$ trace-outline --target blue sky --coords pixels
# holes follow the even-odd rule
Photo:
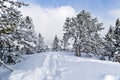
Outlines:
[[[31,3],[35,3],[43,7],[57,7],[67,5],[72,6],[77,12],[83,9],[87,10],[91,12],[91,11],[99,14],[104,14],[104,12],[106,12],[112,9],[119,8],[120,7],[120,3],[119,0],[22,0],[25,2]]]
[[[120,0],[19,0],[29,4],[31,5],[27,7],[22,9],[23,14],[29,15],[33,20],[33,22],[36,28],[36,31],[42,33],[48,43],[52,40],[55,34],[62,38],[63,31],[62,33],[62,31],[63,27],[62,27],[66,18],[66,17],[70,17],[74,16],[80,12],[81,10],[85,10],[91,13],[91,14],[93,18],[97,17],[99,22],[103,22],[103,27],[105,27],[105,29],[102,33],[103,36],[107,31],[110,25],[114,26],[115,22],[117,18],[120,18]]]
[[[54,7],[54,8],[56,7],[65,6],[67,5],[73,7],[76,11],[77,13],[84,9],[85,10],[89,11],[90,12],[97,17],[97,16],[100,17],[106,17],[106,21],[108,19],[112,19],[113,21],[113,18],[115,22],[115,18],[109,15],[109,11],[120,8],[120,0],[23,0],[24,2],[37,4],[43,7],[49,8],[50,7]]]

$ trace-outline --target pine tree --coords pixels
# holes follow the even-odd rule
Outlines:
[[[60,45],[59,44],[59,40],[57,36],[56,34],[52,45],[52,51],[60,51],[61,49]]]
[[[119,62],[120,62],[120,22],[118,18],[116,21],[116,26],[114,31],[114,35],[113,36],[115,49],[114,56],[114,61]]]
[[[63,38],[61,41],[61,47],[63,51],[69,51],[68,45],[69,46],[70,45],[68,41],[69,39],[66,33],[65,35],[64,33]]]
[[[28,16],[24,17],[26,18],[22,18],[22,20],[17,31],[17,35],[18,35],[20,39],[18,40],[19,42],[17,43],[22,43],[23,52],[25,52],[27,54],[32,54],[35,50],[34,49],[36,46],[36,35],[34,30],[34,26],[32,22],[32,19]]]
[[[120,22],[118,18],[116,21],[115,27],[114,28],[112,27],[111,26],[108,32],[105,37],[105,48],[107,52],[106,51],[108,58],[109,56],[109,60],[117,62],[120,62]]]
[[[44,39],[40,33],[39,32],[37,44],[36,50],[37,48],[37,53],[44,52],[47,47],[46,45],[45,47]]]
[[[82,11],[75,17],[71,18],[67,18],[67,21],[66,19],[64,30],[65,28],[65,33],[68,34],[69,39],[72,38],[74,39],[74,43],[73,46],[75,50],[76,54],[76,56],[81,56],[81,52],[86,53],[102,54],[104,50],[103,49],[103,43],[102,39],[98,33],[99,32],[103,29],[102,27],[102,23],[98,23],[97,18],[92,19],[92,18],[89,12],[87,12],[84,10]]]
[[[109,29],[109,30],[105,36],[104,40],[105,38],[105,46],[106,52],[106,56],[108,56],[108,59],[111,60],[113,59],[115,51],[114,41],[113,37],[114,33],[114,29],[111,25]]]
[[[0,12],[1,10],[0,14],[1,12],[0,17],[0,59],[5,63],[16,63],[16,61],[19,61],[17,55],[15,51],[17,50],[17,46],[14,41],[14,37],[13,35],[16,30],[16,29],[18,26],[21,19],[21,15],[22,16],[20,11],[17,10],[17,8],[20,8],[22,6],[27,5],[21,2],[16,2],[8,0],[1,0],[0,3]],[[6,5],[7,2],[9,5]]]

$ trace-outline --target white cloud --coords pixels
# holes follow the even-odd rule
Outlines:
[[[46,42],[49,44],[51,44],[53,39],[56,33],[58,36],[58,37],[62,38],[63,30],[62,32],[63,27],[62,27],[65,21],[66,17],[70,17],[75,16],[76,12],[75,12],[74,8],[73,8],[70,6],[63,6],[55,8],[45,8],[35,4],[33,4],[27,7],[25,7],[21,9],[23,15],[24,14],[25,16],[28,15],[31,17],[32,17],[34,25],[35,25],[35,29],[36,31],[41,33],[44,37]]]
[[[116,18],[120,17],[120,8],[112,10],[108,13],[115,18]]]

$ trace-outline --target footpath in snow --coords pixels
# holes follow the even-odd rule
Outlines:
[[[120,80],[120,65],[119,63],[115,63],[111,62],[97,60],[85,58],[80,58],[75,56],[74,57],[72,53],[64,52],[50,52],[48,53],[44,53],[29,55],[24,56],[24,58],[25,60],[11,67],[15,69],[16,70],[11,73],[10,72],[6,70],[7,71],[0,72],[0,80]]]

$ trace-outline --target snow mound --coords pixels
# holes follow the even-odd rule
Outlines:
[[[73,56],[73,53],[65,52],[47,52],[49,53],[44,53],[28,55],[24,56],[24,61],[21,62],[11,67],[15,69],[16,70],[11,73],[4,74],[7,72],[1,72],[0,75],[0,80],[120,80],[120,65],[119,63],[115,63],[106,61],[97,60],[88,58],[84,58]],[[104,75],[106,74],[111,74],[109,75]]]
[[[119,77],[116,77],[112,75],[106,75],[104,79],[105,80],[119,80]]]

